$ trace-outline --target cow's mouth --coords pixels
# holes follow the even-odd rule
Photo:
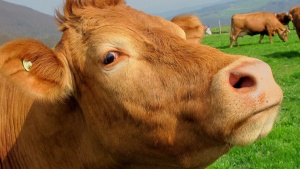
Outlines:
[[[271,104],[263,108],[256,111],[247,117],[243,120],[236,124],[232,132],[228,138],[227,137],[226,142],[233,145],[244,146],[248,145],[259,139],[264,138],[271,130],[276,119],[277,115],[279,111],[280,105],[281,102],[276,102],[278,103]]]
[[[258,139],[265,137],[271,130],[275,121],[280,108],[280,102],[278,103],[276,103],[269,106],[264,109],[260,110],[253,114],[253,116],[249,119],[253,119],[256,120],[256,116],[259,120],[264,120],[264,122],[261,127],[261,131],[257,138]]]
[[[271,110],[275,108],[278,108],[278,110],[281,104],[281,102],[276,102],[278,103],[271,104],[267,106],[266,107],[259,110],[253,113],[252,117],[258,114],[263,113],[267,111]],[[278,111],[277,109],[276,113]]]

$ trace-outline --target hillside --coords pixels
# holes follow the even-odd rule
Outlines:
[[[198,10],[192,11],[189,13],[193,13],[201,17],[202,22],[206,25],[209,25],[213,27],[219,26],[218,25],[220,19],[222,25],[230,25],[230,20],[232,15],[238,13],[247,13],[251,12],[262,11],[278,13],[284,11],[289,11],[290,7],[295,6],[300,6],[300,4],[299,0],[242,0],[244,1],[238,0],[233,0],[231,1],[222,3],[207,7],[202,8]]]
[[[46,44],[52,48],[58,41],[60,37],[60,32],[57,31],[57,25],[55,24],[54,17],[41,13],[29,8],[23,6],[17,5],[0,0],[0,45],[10,40],[21,37],[32,37],[41,40]]]

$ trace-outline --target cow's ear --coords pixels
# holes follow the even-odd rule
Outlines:
[[[20,40],[12,41],[0,47],[0,69],[1,79],[0,83],[10,83],[10,85],[15,86],[19,88],[29,94],[33,96],[42,100],[48,100],[52,101],[63,98],[70,93],[72,89],[72,80],[68,65],[66,59],[61,57],[57,57],[53,51],[53,50],[46,46],[42,43],[36,40],[30,39],[22,39]]]

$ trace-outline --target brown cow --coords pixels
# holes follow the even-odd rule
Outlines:
[[[289,23],[292,19],[292,15],[287,12],[280,12],[282,13],[275,14],[277,18],[283,25],[287,26],[288,29],[289,27]]]
[[[158,17],[151,16],[126,6],[122,0],[66,0],[63,14],[57,13],[59,28],[63,33],[61,40],[53,51],[37,40],[23,39],[4,44],[0,50],[0,169],[17,169],[21,168],[40,169],[54,168],[69,169],[95,168],[104,169],[154,169],[189,168],[198,169],[206,167],[235,146],[250,144],[256,140],[264,137],[270,132],[278,112],[282,99],[282,91],[273,79],[271,70],[267,64],[259,60],[242,56],[228,55],[208,46],[186,42],[183,30],[175,24]]]
[[[292,21],[297,33],[299,40],[300,38],[300,6],[296,6],[298,7],[291,7],[289,13],[290,11],[290,15],[291,14],[293,19]]]
[[[240,37],[244,36],[246,34],[252,36],[258,34],[260,34],[260,39],[258,43],[261,43],[262,38],[263,40],[264,35],[268,35],[270,40],[271,45],[273,43],[272,38],[277,32],[279,34],[278,35],[283,42],[287,41],[288,31],[288,29],[282,25],[276,17],[275,14],[268,12],[254,12],[256,13],[238,14],[234,14],[231,19],[231,26],[230,41],[230,45],[231,49],[233,47],[233,43],[236,42],[236,46],[238,46],[237,38]]]
[[[176,16],[170,21],[176,24],[184,30],[186,34],[186,39],[191,42],[196,43],[200,43],[205,33],[205,28],[199,18],[195,15],[180,15]]]

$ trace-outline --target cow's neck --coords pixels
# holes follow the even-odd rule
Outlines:
[[[26,119],[27,113],[30,109],[33,103],[32,99],[29,98],[27,99],[22,98],[26,95],[24,91],[18,90],[12,85],[9,83],[11,83],[6,77],[2,77],[2,74],[0,74],[0,79],[2,80],[0,84],[0,89],[1,97],[6,98],[0,101],[0,169],[1,167],[1,162],[7,155],[8,151],[12,148],[18,137],[21,131],[23,125]],[[15,97],[19,95],[21,97]]]
[[[92,169],[97,168],[105,169],[116,168],[128,169],[145,168],[158,169],[177,168],[177,166],[161,165],[131,164],[120,161],[116,162],[105,149],[101,145],[94,133],[90,131],[85,118],[79,105],[75,99],[71,98],[54,104],[33,102],[30,104],[24,104],[25,110],[29,111],[26,118],[23,118],[23,122],[14,122],[20,126],[15,138],[14,144],[10,147],[5,158],[0,159],[0,169],[10,169],[29,168],[31,169],[50,168],[77,169],[82,168]],[[119,162],[123,164],[118,164]]]
[[[29,112],[13,145],[9,149],[5,157],[0,160],[0,169],[13,168],[28,168],[32,169],[49,168],[62,168],[66,169],[73,168],[71,169],[80,168],[105,168],[101,164],[105,165],[104,162],[112,162],[111,158],[106,153],[98,151],[103,148],[97,146],[96,141],[90,133],[85,122],[85,118],[82,114],[77,102],[73,99],[66,100],[62,103],[49,104],[41,103],[33,103]]]

